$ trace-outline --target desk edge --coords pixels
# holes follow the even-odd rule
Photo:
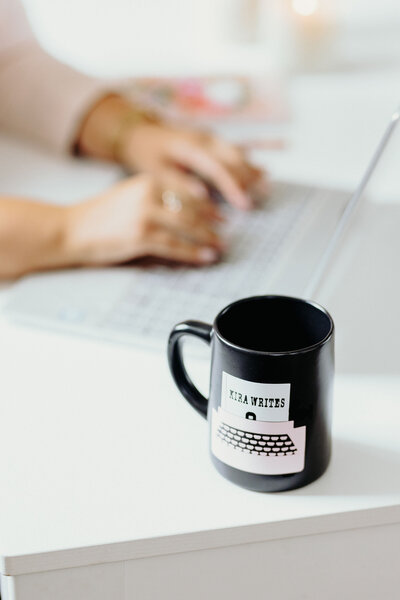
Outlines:
[[[98,564],[134,560],[150,557],[254,543],[354,529],[380,526],[400,522],[400,504],[389,506],[334,513],[273,522],[231,527],[150,538],[45,552],[41,553],[2,556],[0,560],[0,574],[8,576],[13,576],[31,573],[86,566]]]

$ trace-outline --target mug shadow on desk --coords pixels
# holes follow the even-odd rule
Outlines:
[[[291,495],[301,495],[358,496],[377,495],[381,496],[400,493],[400,480],[396,475],[400,470],[400,453],[392,451],[387,448],[365,444],[352,440],[337,437],[333,442],[333,449],[331,462],[325,474],[317,481],[301,489],[292,491]]]

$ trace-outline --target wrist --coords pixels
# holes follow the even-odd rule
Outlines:
[[[135,106],[125,98],[115,95],[111,95],[103,98],[99,103],[95,105],[87,116],[78,135],[75,147],[77,153],[83,154],[110,161],[125,164],[124,155],[125,140],[136,127],[146,124],[159,122],[153,114]]]
[[[40,268],[54,268],[73,267],[79,265],[79,249],[72,234],[73,230],[73,219],[72,217],[74,206],[52,206],[51,226],[49,221],[49,225],[47,229],[47,234],[45,237],[44,250],[37,266]]]
[[[64,249],[65,255],[68,259],[71,266],[86,266],[100,264],[106,264],[108,256],[107,250],[108,244],[108,226],[109,222],[107,209],[105,210],[100,196],[67,208],[67,212],[65,226],[65,242]]]
[[[69,243],[69,217],[70,209],[63,206],[58,206],[21,198],[2,197],[0,204],[0,277],[16,277],[31,272],[72,266],[77,264],[75,247]]]
[[[66,207],[64,223],[64,234],[63,253],[70,266],[82,266],[89,262],[90,251],[93,244],[90,233],[90,226],[86,224],[86,206],[90,201]]]
[[[67,241],[68,219],[68,207],[37,203],[30,201],[21,203],[21,225],[15,235],[16,247],[12,254],[19,265],[16,270],[22,273],[32,271],[62,268],[72,266],[71,258]],[[38,233],[33,236],[32,230]],[[20,253],[19,248],[25,249]]]

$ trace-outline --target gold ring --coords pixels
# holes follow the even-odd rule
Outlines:
[[[179,197],[174,191],[167,189],[162,192],[162,200],[163,204],[166,208],[172,212],[177,213],[181,211],[183,206],[181,201]]]

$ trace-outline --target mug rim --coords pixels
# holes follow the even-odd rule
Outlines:
[[[321,347],[327,343],[332,337],[335,329],[333,319],[330,314],[323,306],[316,302],[292,296],[270,294],[268,295],[258,295],[242,298],[232,302],[223,308],[216,316],[213,323],[213,331],[222,343],[232,348],[241,352],[259,355],[270,356],[286,356],[306,353]],[[313,307],[321,312],[328,318],[330,325],[329,331],[324,338],[314,344],[293,350],[275,351],[254,350],[236,344],[225,338],[219,330],[217,322],[225,313],[233,307],[242,303],[259,299],[283,299],[295,301]]]

